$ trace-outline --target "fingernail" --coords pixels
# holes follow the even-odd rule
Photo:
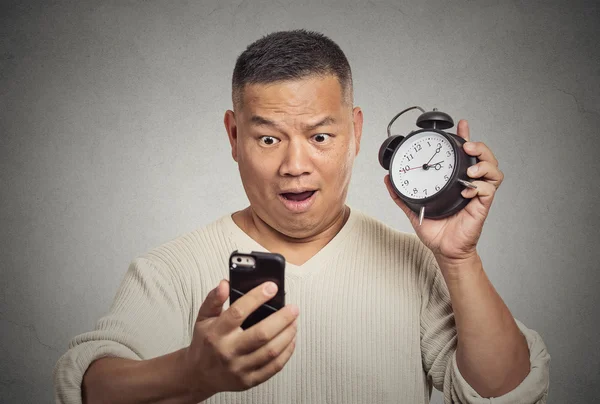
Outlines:
[[[297,306],[293,305],[291,305],[290,308],[291,313],[296,316],[299,312],[299,308]]]
[[[277,291],[277,286],[276,284],[272,282],[268,282],[265,286],[264,290],[266,294],[267,295],[269,296],[275,294]]]
[[[469,173],[474,174],[478,171],[478,166],[472,166],[468,169]]]

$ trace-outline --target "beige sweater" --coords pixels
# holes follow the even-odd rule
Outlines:
[[[463,379],[456,366],[455,351],[457,342],[455,324],[447,288],[431,252],[414,235],[398,232],[354,209],[346,224],[330,243],[302,266],[286,265],[286,302],[298,305],[300,309],[296,350],[285,368],[265,383],[245,392],[216,394],[207,403],[361,403],[428,403],[432,386],[443,391],[446,403],[545,403],[549,382],[549,356],[544,343],[538,334],[517,322],[530,347],[531,373],[514,391],[493,400],[481,398]],[[111,356],[143,360],[163,355],[189,345],[193,326],[200,305],[209,291],[228,275],[228,256],[235,249],[245,252],[266,250],[242,231],[228,215],[205,227],[182,236],[155,249],[133,261],[118,291],[109,313],[98,321],[96,330],[75,337],[55,367],[55,399],[61,403],[80,403],[82,376],[92,361],[101,357]]]

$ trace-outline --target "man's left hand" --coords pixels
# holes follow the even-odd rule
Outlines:
[[[470,142],[469,129],[466,119],[458,122],[457,135],[466,140],[463,148],[468,155],[477,157],[480,161],[475,165],[470,167],[467,172],[469,177],[475,179],[476,189],[466,188],[462,191],[463,197],[472,199],[464,209],[447,218],[434,220],[424,218],[421,225],[419,225],[419,216],[404,204],[394,191],[387,174],[384,180],[390,195],[398,206],[402,209],[409,219],[417,235],[426,246],[432,250],[438,262],[442,261],[451,265],[459,264],[477,256],[476,246],[482,231],[483,225],[491,207],[495,193],[505,177],[498,167],[498,162],[492,152],[483,142]]]

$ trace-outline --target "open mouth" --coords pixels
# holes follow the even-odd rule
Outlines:
[[[285,199],[286,199],[290,201],[299,202],[309,199],[316,191],[304,191],[306,192],[294,193],[282,193],[281,196]]]
[[[311,190],[313,191],[293,192],[286,192],[279,194],[279,198],[287,210],[296,214],[308,212],[315,203],[317,190]]]

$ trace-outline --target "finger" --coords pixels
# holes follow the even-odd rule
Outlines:
[[[471,199],[477,197],[487,206],[491,205],[493,198],[497,189],[494,185],[488,182],[484,181],[474,181],[473,183],[478,187],[475,189],[471,188],[467,188],[463,189],[461,193],[464,198]]]
[[[481,178],[493,184],[498,188],[502,182],[504,178],[504,174],[498,167],[487,161],[482,161],[468,168],[467,175],[472,178]]]
[[[457,135],[462,138],[466,140],[467,142],[470,141],[470,131],[469,126],[467,120],[462,120],[458,121],[457,130]]]
[[[211,290],[203,302],[199,310],[197,318],[197,322],[207,319],[207,318],[216,317],[220,315],[222,311],[222,307],[229,295],[229,282],[226,280],[221,280],[215,289]]]
[[[253,352],[267,344],[280,334],[292,324],[298,316],[298,307],[294,305],[288,305],[270,315],[266,318],[243,332],[237,340],[236,344],[238,348],[237,351],[240,354],[247,354]]]
[[[266,282],[256,287],[235,301],[219,318],[217,328],[218,332],[226,333],[241,326],[246,318],[263,304],[270,300],[277,293],[277,285],[273,282]]]
[[[482,142],[468,142],[463,145],[463,148],[467,154],[477,157],[481,161],[487,161],[496,166],[498,166],[498,161],[490,149]]]
[[[240,365],[242,369],[250,371],[258,369],[264,366],[281,355],[295,337],[297,332],[297,322],[293,321],[289,325],[266,344],[254,351],[240,358]]]
[[[388,174],[384,178],[384,182],[387,188],[390,195],[394,201],[406,215],[411,223],[414,225],[418,224],[418,218],[417,214],[410,209],[400,198],[395,192],[392,185]]]
[[[259,369],[249,374],[249,379],[250,384],[254,386],[264,382],[282,370],[291,357],[295,349],[296,342],[294,338],[288,345],[284,351],[276,358],[269,362],[265,365]]]

